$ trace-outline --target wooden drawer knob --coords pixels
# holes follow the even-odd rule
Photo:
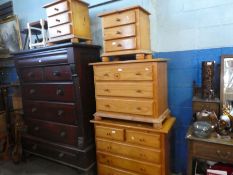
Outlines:
[[[34,131],[39,131],[40,130],[39,126],[35,126],[34,129]]]
[[[110,92],[110,90],[108,89],[104,89],[105,92]]]
[[[30,89],[29,92],[30,94],[34,94],[35,93],[35,89]]]
[[[58,157],[61,158],[65,157],[64,156],[64,153],[60,152],[62,153],[59,153]]]
[[[60,20],[58,19],[56,19],[56,22],[60,22]]]
[[[141,107],[137,107],[136,109],[140,111],[141,109]]]
[[[60,137],[65,137],[66,136],[66,132],[65,131],[61,131],[63,132],[60,132]]]
[[[140,90],[136,90],[137,93],[142,93],[142,91]]]
[[[142,138],[138,140],[141,142],[145,142],[145,139]]]
[[[118,43],[120,44],[117,44],[117,47],[122,47],[122,44]]]
[[[119,22],[122,20],[120,18],[116,18],[116,21]]]
[[[106,73],[102,76],[108,77],[109,75],[110,74]]]
[[[60,118],[64,113],[64,111],[62,110],[58,110],[57,114]]]
[[[138,72],[136,73],[134,74],[138,76],[142,75],[140,72]]]
[[[107,136],[111,136],[111,133],[106,133]]]
[[[34,73],[33,72],[29,72],[28,75],[28,77],[34,77]]]
[[[108,105],[105,105],[106,108],[110,108],[110,105],[106,104]]]
[[[119,31],[117,31],[116,34],[123,34]]]
[[[32,114],[33,113],[37,111],[37,108],[35,107],[31,109]]]
[[[107,164],[111,164],[112,162],[112,160],[108,160],[107,158],[106,162]]]
[[[144,168],[140,168],[141,173],[142,172],[146,172],[146,169]]]
[[[59,89],[56,90],[56,95],[59,96],[63,96],[64,95],[64,91],[63,90],[59,88]]]
[[[60,76],[60,72],[58,71],[53,71],[53,76]]]

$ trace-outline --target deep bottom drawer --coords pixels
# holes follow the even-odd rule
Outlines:
[[[111,166],[117,168],[125,170],[132,171],[136,173],[138,173],[142,175],[161,175],[161,165],[148,163],[140,161],[137,161],[135,160],[109,154],[104,153],[102,152],[98,152],[97,150],[97,159],[99,163]]]
[[[90,167],[95,161],[95,150],[93,145],[90,146],[83,150],[71,149],[67,147],[63,147],[59,145],[49,144],[51,143],[40,141],[38,139],[28,136],[30,137],[26,136],[24,137],[23,138],[23,149],[33,154],[35,154],[61,163],[72,166],[73,167],[85,169]]]

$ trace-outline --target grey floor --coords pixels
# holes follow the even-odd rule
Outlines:
[[[27,160],[21,163],[16,165],[11,161],[1,161],[0,159],[0,175],[81,175],[77,170],[63,165],[59,164],[40,158],[32,156],[30,156]]]

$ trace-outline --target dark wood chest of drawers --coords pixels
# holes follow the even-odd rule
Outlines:
[[[93,132],[93,127],[89,122],[95,110],[95,105],[93,77],[92,67],[88,66],[88,63],[99,61],[99,46],[76,44],[70,44],[68,43],[49,47],[16,53],[14,55],[15,62],[21,85],[23,99],[24,119],[27,126],[27,131],[23,138],[23,147],[24,151],[77,168],[84,172],[89,172],[95,165],[95,152]]]

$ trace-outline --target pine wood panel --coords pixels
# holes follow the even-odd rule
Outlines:
[[[131,38],[122,39],[112,40],[108,40],[104,42],[105,50],[107,52],[116,51],[125,50],[129,50],[136,49],[136,39],[135,37],[131,37]]]
[[[136,97],[153,98],[153,83],[151,82],[96,82],[95,85],[96,96],[111,96],[130,97]]]
[[[130,11],[120,12],[112,15],[103,17],[103,28],[113,27],[116,26],[128,24],[136,22],[135,11],[133,10]]]
[[[117,39],[127,37],[131,37],[136,35],[136,28],[135,24],[129,24],[131,25],[122,26],[111,28],[105,29],[104,32],[104,39],[106,40]]]
[[[63,1],[63,2],[56,4],[47,8],[46,9],[47,15],[48,17],[64,12],[69,10],[69,5],[68,1]]]
[[[142,63],[140,64],[134,63],[130,64],[118,64],[105,66],[103,65],[104,66],[97,65],[99,66],[94,66],[94,72],[96,82],[98,80],[151,80],[153,79],[152,72],[152,65],[149,63]]]
[[[130,99],[111,98],[96,97],[96,105],[97,111],[108,111],[120,113],[126,113],[142,115],[151,116],[153,115],[153,106],[154,104],[153,100]]]
[[[122,169],[124,169],[132,171],[136,173],[140,173],[142,175],[161,175],[161,165],[153,164],[145,162],[139,161],[119,156],[111,155],[113,154],[108,154],[97,151],[97,158],[98,162],[114,167]]]
[[[67,13],[62,13],[62,14],[51,17],[48,17],[48,27],[51,27],[63,24],[72,22],[71,17],[71,13],[69,12],[65,12]]]
[[[98,166],[98,174],[101,175],[140,175],[138,174],[127,171],[115,168],[105,165],[99,163]]]
[[[149,133],[137,131],[129,130],[127,130],[126,133],[126,142],[134,144],[144,145],[145,146],[149,146],[155,148],[161,148],[161,138],[159,134]]]
[[[135,159],[139,160],[143,160],[149,162],[156,163],[160,164],[162,161],[161,151],[158,149],[151,149],[141,146],[141,147],[134,144],[132,145],[123,143],[104,140],[96,138],[96,147],[97,151],[107,152]]]
[[[124,139],[124,129],[111,127],[97,126],[95,128],[96,130],[95,134],[98,139],[98,137],[103,138],[107,138],[109,139],[123,141]]]

